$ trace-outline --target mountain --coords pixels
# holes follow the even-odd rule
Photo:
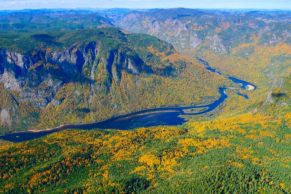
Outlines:
[[[162,9],[142,10],[119,9],[104,10],[40,10],[0,11],[0,193],[198,193],[291,193],[291,143],[291,70],[290,11]]]
[[[154,9],[145,11],[133,11],[117,16],[112,14],[111,18],[114,24],[131,32],[140,33],[145,33],[153,35],[174,45],[179,51],[189,53],[201,49],[209,49],[214,52],[223,54],[228,53],[235,47],[243,43],[253,42],[255,36],[259,45],[273,45],[283,42],[291,44],[291,28],[289,24],[291,20],[290,12],[286,11],[273,11],[269,12],[261,11],[226,11],[182,9]]]
[[[195,58],[202,57],[214,68],[221,72],[235,76],[255,84],[258,88],[249,95],[249,101],[236,95],[229,99],[228,105],[221,110],[225,113],[230,114],[253,111],[255,112],[267,110],[275,101],[272,96],[273,91],[285,94],[279,100],[282,111],[288,110],[288,89],[284,88],[290,75],[290,24],[290,11],[238,11],[171,9],[136,10],[120,9],[110,10],[49,10],[1,12],[0,26],[0,81],[3,89],[1,95],[6,96],[1,105],[1,132],[29,129],[54,127],[64,123],[78,123],[98,121],[117,114],[133,112],[141,109],[181,104],[179,105],[209,103],[218,96],[218,88],[231,83],[224,77],[208,72]]]
[[[60,31],[56,30],[45,33],[38,33],[33,30],[29,32],[16,32],[8,34],[2,32],[0,38],[1,45],[0,54],[0,82],[5,98],[1,103],[1,120],[3,131],[29,128],[34,127],[51,127],[67,122],[77,122],[94,121],[107,118],[117,113],[126,112],[147,108],[168,105],[192,103],[202,98],[206,91],[194,94],[186,88],[193,87],[198,91],[205,87],[205,83],[221,79],[207,72],[199,65],[177,53],[173,46],[152,36],[141,34],[127,34],[116,28],[97,28],[95,29]],[[177,78],[182,83],[190,80],[195,81],[187,86],[180,95],[169,94],[172,88],[178,87],[173,84]],[[208,85],[210,91],[207,95],[217,95],[218,84]],[[200,79],[204,74],[210,76],[206,79]],[[169,95],[167,99],[163,99],[164,95]],[[195,71],[189,73],[191,69]]]
[[[56,30],[61,30],[88,29],[93,29],[100,26],[107,27],[112,27],[111,21],[107,18],[102,17],[100,14],[92,11],[83,10],[22,10],[18,11],[0,11],[0,30],[3,31],[15,32],[16,31],[30,31],[34,30],[38,31]]]
[[[121,14],[107,14],[114,24],[130,32],[150,34],[170,43],[180,52],[193,57],[201,56],[213,67],[222,72],[226,72],[230,74],[251,82],[258,86],[256,91],[252,93],[249,101],[243,101],[239,98],[233,99],[228,104],[226,112],[240,112],[240,110],[259,111],[270,105],[271,94],[273,90],[279,89],[288,97],[288,90],[282,86],[288,85],[291,69],[290,63],[291,49],[291,11],[285,11],[243,10],[204,10],[182,9],[154,9],[138,11],[134,10]],[[286,110],[290,106],[291,101],[284,98],[280,108]]]

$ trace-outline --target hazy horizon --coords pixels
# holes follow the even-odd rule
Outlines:
[[[291,10],[291,1],[287,0],[206,0],[202,2],[198,0],[134,0],[88,0],[79,1],[75,0],[52,0],[48,1],[26,0],[0,0],[1,4],[0,10],[14,10],[37,9],[160,9],[178,8],[201,9],[232,9],[236,10],[239,9],[262,10]]]
[[[20,11],[31,11],[35,10],[35,11],[39,10],[39,11],[43,10],[43,11],[47,10],[51,10],[62,11],[62,10],[67,11],[89,11],[108,10],[136,10],[140,11],[153,10],[157,9],[158,10],[163,10],[180,9],[199,10],[206,10],[228,11],[286,11],[291,12],[291,9],[279,9],[255,8],[189,8],[183,7],[163,8],[118,8],[87,8],[83,7],[85,8],[33,8],[13,9],[0,9],[1,12],[5,12],[5,11],[9,12]]]

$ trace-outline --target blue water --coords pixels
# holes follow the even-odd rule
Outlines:
[[[245,99],[249,99],[249,96],[246,94],[242,94],[241,92],[237,92],[238,95],[244,97]]]
[[[222,75],[222,73],[216,69],[210,66],[208,62],[205,60],[199,57],[197,57],[197,60],[202,64],[203,64],[206,69],[211,72],[215,73],[219,75]]]
[[[127,130],[142,127],[147,127],[165,125],[172,126],[181,125],[187,121],[184,117],[183,119],[182,116],[200,115],[205,114],[212,111],[222,104],[228,96],[227,96],[225,92],[226,88],[219,88],[220,97],[212,103],[204,105],[195,105],[185,106],[169,107],[149,109],[144,110],[111,118],[107,120],[99,122],[86,124],[67,125],[60,127],[48,131],[32,132],[31,131],[8,134],[0,137],[0,139],[6,140],[14,142],[20,142],[35,139],[58,131],[66,129],[81,129],[85,130],[98,129],[116,129]],[[198,110],[197,112],[194,110]]]
[[[251,83],[235,77],[233,76],[227,75],[223,75],[221,72],[214,68],[210,66],[208,62],[204,59],[200,57],[196,57],[196,58],[208,71],[213,72],[220,75],[225,77],[233,82],[233,83],[238,84],[239,84],[241,89],[247,90],[248,88],[248,86],[253,86],[253,90],[255,90],[257,89],[256,85],[255,85]],[[240,96],[244,97],[245,99],[249,99],[249,96],[247,94],[243,94],[239,91],[236,93]]]
[[[198,105],[180,106],[148,109],[132,113],[114,117],[110,118],[110,119],[99,122],[84,124],[72,124],[60,126],[48,131],[33,132],[29,131],[25,132],[19,132],[5,135],[0,137],[0,139],[6,140],[14,142],[21,142],[38,138],[61,130],[68,129],[80,129],[84,130],[99,129],[113,129],[128,130],[136,128],[145,127],[160,126],[162,125],[175,126],[184,124],[187,120],[182,116],[191,116],[204,115],[211,112],[224,103],[228,96],[225,92],[228,88],[221,87],[219,89],[220,97],[216,100],[209,104],[203,105]],[[240,84],[242,89],[247,89],[247,85],[253,85],[256,89],[256,86],[248,82],[239,79],[232,76],[227,76],[230,80],[237,84]],[[222,73],[217,70],[209,65],[208,62],[201,58],[197,58],[199,62],[200,62],[204,65],[206,69],[217,74],[222,75]],[[238,93],[239,96],[244,94]],[[245,98],[249,98],[246,94]]]
[[[255,85],[251,83],[237,78],[232,76],[228,76],[228,80],[229,79],[235,83],[241,85],[242,90],[243,89],[247,89],[247,86],[250,85],[254,87],[255,90],[256,88],[256,86]]]

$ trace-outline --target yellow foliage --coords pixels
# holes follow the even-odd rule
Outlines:
[[[279,146],[273,146],[269,144],[269,140],[263,137],[277,138],[282,147],[290,145],[291,134],[288,134],[288,130],[284,130],[283,139],[278,135],[283,130],[278,130],[282,125],[281,119],[285,121],[288,116],[285,115],[284,118],[275,118],[258,114],[243,114],[245,115],[227,118],[217,118],[212,120],[197,122],[190,122],[185,126],[186,130],[180,127],[160,127],[142,128],[129,131],[113,131],[109,130],[105,132],[96,130],[88,131],[68,130],[50,135],[40,140],[40,145],[34,146],[26,142],[11,145],[6,147],[15,147],[15,151],[9,155],[19,155],[19,160],[25,163],[28,159],[25,154],[29,157],[34,156],[39,152],[38,148],[42,143],[50,145],[54,144],[58,145],[58,150],[65,159],[54,163],[48,159],[41,165],[36,165],[33,169],[32,175],[28,179],[28,183],[31,188],[46,184],[52,184],[55,180],[62,181],[56,175],[68,176],[71,168],[80,165],[90,168],[90,164],[95,167],[89,172],[90,178],[86,182],[87,192],[96,193],[93,187],[102,187],[102,185],[114,185],[118,187],[119,183],[114,181],[114,172],[112,170],[112,166],[120,168],[128,167],[128,172],[123,173],[138,174],[154,182],[152,185],[156,183],[157,178],[166,177],[166,178],[172,174],[186,173],[191,176],[197,173],[187,169],[184,173],[180,171],[185,161],[191,160],[191,156],[200,155],[200,157],[193,157],[194,161],[193,165],[198,165],[199,169],[204,170],[212,169],[220,165],[208,161],[204,163],[199,164],[195,158],[203,159],[207,155],[209,150],[216,154],[226,153],[229,158],[227,163],[221,165],[230,165],[237,168],[243,168],[245,164],[239,160],[245,160],[255,165],[275,164],[271,162],[280,162],[280,166],[289,170],[291,158],[286,151],[278,149]],[[1,177],[8,180],[15,175],[6,173]],[[54,170],[46,170],[40,172],[48,163]],[[213,149],[222,149],[231,147],[224,152],[216,153]],[[13,157],[9,158],[8,162],[15,163],[18,161]],[[262,156],[257,152],[263,150],[269,154]],[[249,147],[243,147],[245,140]],[[12,168],[15,172],[20,169]],[[7,154],[6,148],[2,152]],[[58,153],[54,158],[59,157]],[[62,173],[59,171],[65,169]],[[53,151],[50,155],[54,155]],[[209,156],[205,158],[209,160]]]
[[[14,187],[15,186],[14,183],[8,183],[6,184],[5,184],[4,188],[8,190]]]
[[[105,171],[102,175],[105,180],[109,179],[109,172],[110,171],[106,170]]]
[[[252,158],[251,159],[252,163],[256,165],[258,165],[260,163],[260,159],[256,157]]]
[[[10,148],[13,144],[13,143],[8,142],[0,140],[0,150],[1,152],[6,150]]]
[[[240,158],[246,160],[244,159],[248,159],[251,158],[253,151],[248,148],[246,148],[238,146],[237,148],[236,146],[236,152],[239,157]]]
[[[285,189],[286,188],[285,183],[280,183],[279,185],[281,189]]]
[[[289,121],[291,121],[291,113],[286,113],[285,116],[285,118]]]
[[[130,159],[132,152],[133,151],[121,149],[118,151],[116,152],[118,153],[115,153],[112,159],[115,160],[130,160]]]
[[[269,131],[260,131],[260,136],[263,137],[271,137],[271,138],[275,137],[274,133],[273,133]]]
[[[242,168],[244,165],[243,164],[239,162],[232,161],[231,160],[230,165],[238,168]]]
[[[181,134],[182,134],[182,130],[178,128],[174,127],[156,127],[158,128],[154,129],[154,137],[155,139],[166,140],[172,138],[170,137],[175,137]]]
[[[181,139],[179,140],[179,144],[182,145],[184,153],[185,152],[189,152],[188,149],[190,146],[194,146],[196,149],[195,153],[198,154],[202,153],[208,150],[209,149],[223,148],[231,146],[230,145],[230,143],[228,139],[224,138],[219,138],[221,139],[215,138],[210,138],[205,140],[201,140],[192,138],[184,138],[186,139]]]
[[[291,140],[291,134],[288,134],[284,135],[284,138],[288,140]]]
[[[153,167],[160,164],[160,159],[154,155],[152,154],[146,154],[142,156],[141,156],[139,160],[139,162],[148,166],[149,167]]]
[[[137,173],[137,174],[141,173],[141,172],[146,170],[146,167],[144,166],[139,166],[135,168],[132,172],[133,173]]]
[[[255,134],[248,134],[244,137],[251,139],[257,139],[259,137]]]

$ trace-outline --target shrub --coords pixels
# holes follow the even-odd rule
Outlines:
[[[127,194],[138,193],[142,191],[147,189],[150,185],[150,183],[146,178],[137,176],[135,176],[125,181],[124,185],[125,189],[125,193]]]

